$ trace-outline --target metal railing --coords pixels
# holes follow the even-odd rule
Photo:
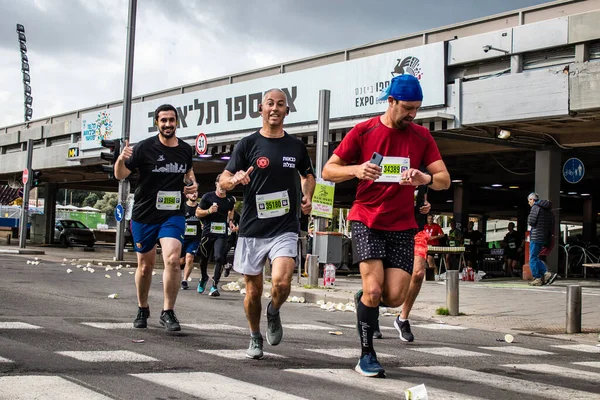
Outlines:
[[[592,244],[583,245],[576,244],[559,245],[559,247],[565,254],[564,278],[568,279],[569,273],[573,275],[580,269],[585,280],[586,276],[586,270],[583,266],[583,264],[590,263],[600,263],[600,247]]]

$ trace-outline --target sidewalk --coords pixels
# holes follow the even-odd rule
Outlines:
[[[440,307],[446,307],[446,289],[445,282],[424,282],[420,293],[411,312],[411,319],[434,321],[471,328],[499,332],[499,339],[507,333],[525,335],[550,335],[556,338],[594,344],[598,343],[600,330],[600,280],[557,280],[552,286],[530,287],[525,281],[513,278],[497,278],[475,282],[460,282],[459,295],[461,316],[454,317],[437,315],[436,310]],[[298,281],[295,275],[293,279],[291,296],[304,297],[308,303],[316,303],[320,301],[338,303],[352,303],[354,294],[361,288],[360,276],[349,276],[337,275],[335,288],[308,288],[308,279],[303,277]],[[45,254],[36,256],[49,261],[61,262],[65,258],[69,260],[76,259],[80,263],[99,263],[137,267],[136,253],[124,252],[124,261],[118,262],[114,261],[114,248],[97,247],[93,252],[85,251],[81,248],[69,248],[27,245],[27,250],[42,250]],[[582,285],[582,334],[564,334],[566,327],[566,285]],[[229,278],[222,278],[222,286],[232,281],[238,281],[243,287],[243,277],[233,271]],[[18,245],[0,246],[0,254],[17,249]],[[265,282],[265,293],[271,289],[270,282]],[[162,268],[162,259],[159,255],[157,268]],[[388,309],[392,313],[399,313],[400,309]],[[31,258],[31,254],[21,256]],[[318,281],[322,286],[322,278]]]

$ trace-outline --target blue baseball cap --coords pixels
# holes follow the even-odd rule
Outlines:
[[[387,100],[391,95],[395,100],[408,101],[423,101],[423,92],[419,80],[411,74],[402,74],[393,78],[387,88],[383,90],[377,100]]]

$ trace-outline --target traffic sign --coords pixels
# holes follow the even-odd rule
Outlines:
[[[123,219],[124,215],[124,210],[122,205],[121,204],[117,204],[117,205],[115,208],[115,218],[117,222],[119,222]]]
[[[23,173],[22,180],[23,184],[27,184],[28,181],[29,171],[26,167],[23,171]]]
[[[196,151],[198,155],[201,155],[206,153],[208,147],[208,143],[207,136],[203,133],[199,133],[196,139],[195,145]]]
[[[585,168],[583,162],[577,158],[569,158],[565,163],[563,167],[563,176],[566,181],[570,183],[575,184],[579,182],[583,179],[585,172]]]
[[[23,198],[24,193],[24,189],[23,188],[19,188],[17,194],[19,198]]]

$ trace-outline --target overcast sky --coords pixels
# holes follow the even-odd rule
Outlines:
[[[498,1],[476,0],[275,0],[138,0],[133,91],[134,96],[176,86],[346,48],[547,2],[549,0],[508,0]],[[2,23],[0,27],[0,108],[0,127],[23,122],[23,89],[21,81],[20,56],[15,28],[17,23],[25,25],[34,101],[34,119],[41,118],[119,99],[123,97],[123,90],[128,0],[0,0]]]

